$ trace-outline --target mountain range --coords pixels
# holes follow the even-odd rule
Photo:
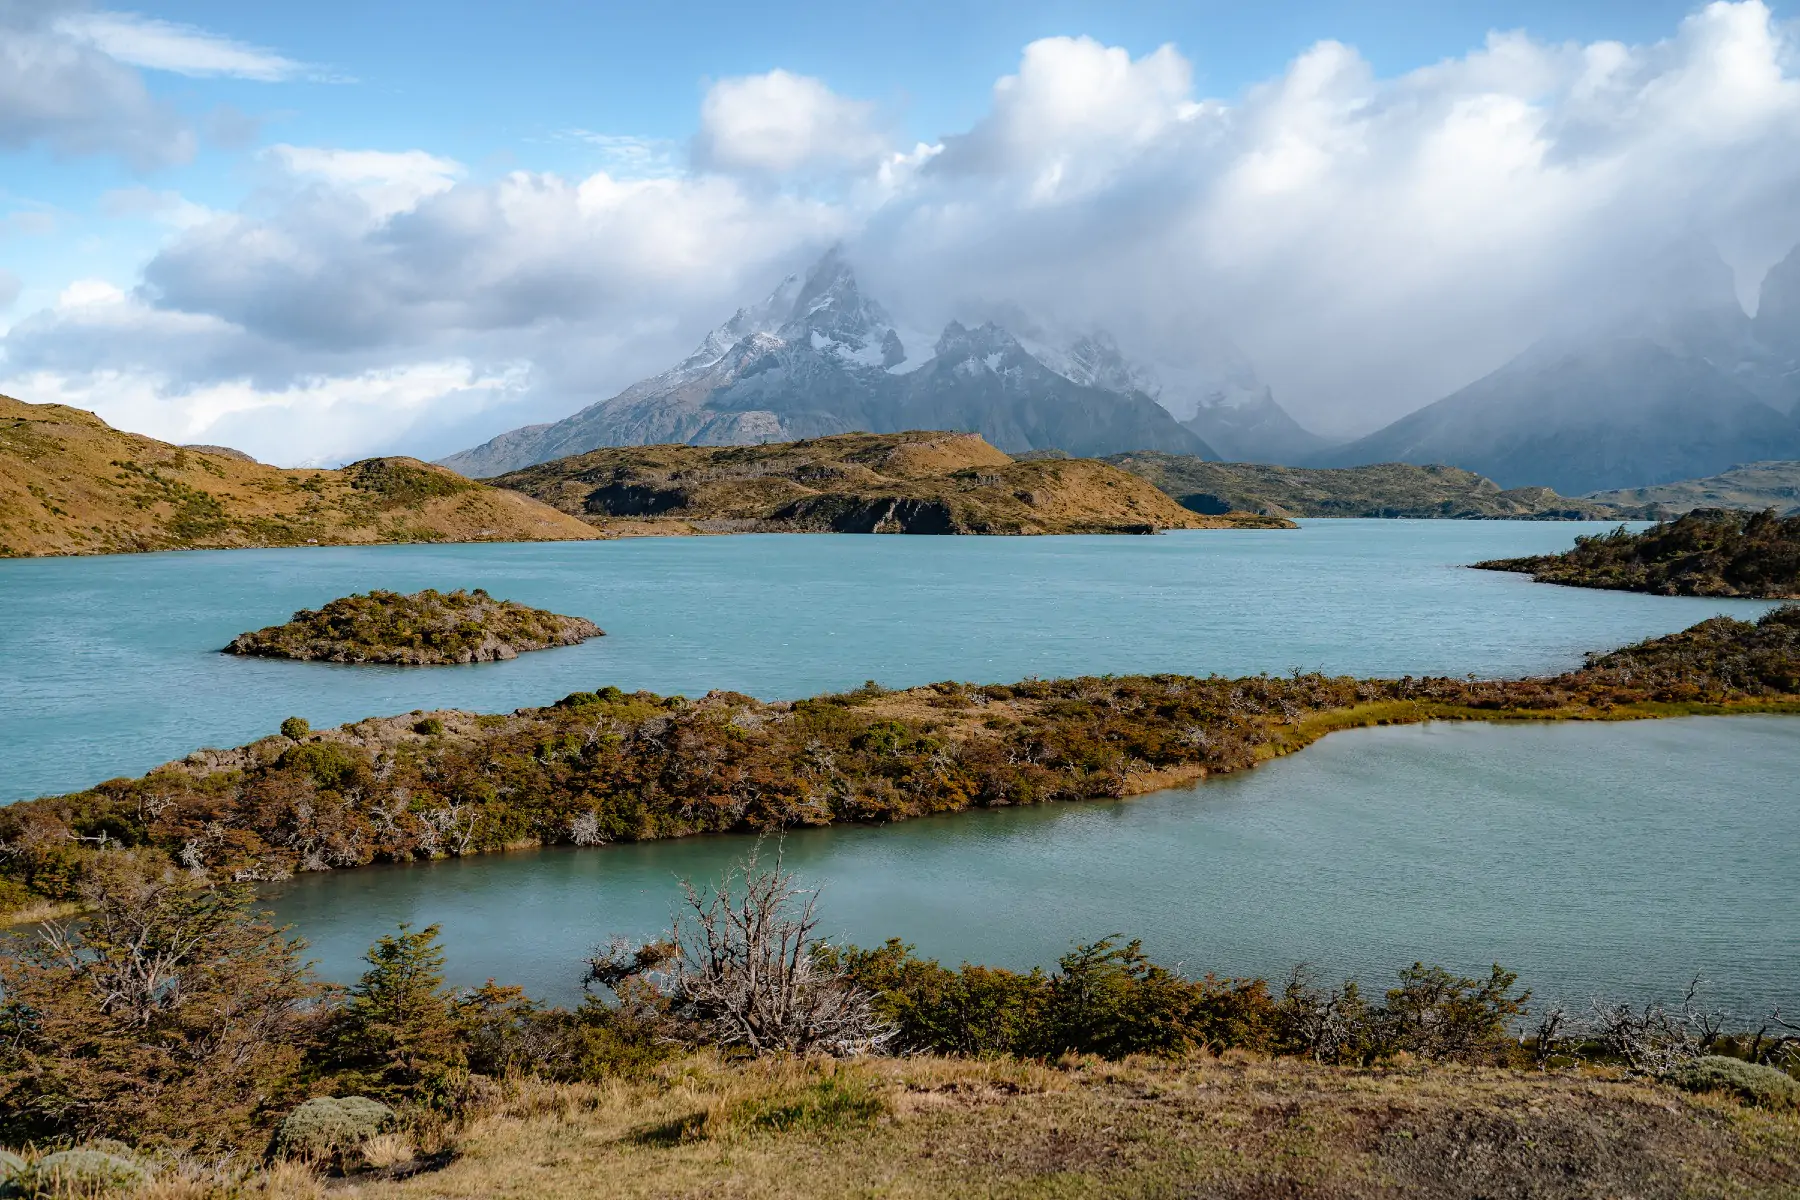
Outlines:
[[[1800,396],[1800,254],[1800,248],[1767,274],[1754,318],[1738,304],[1726,266],[1716,260],[1679,305],[1639,312],[1596,329],[1564,332],[1542,340],[1486,377],[1361,439],[1305,458],[1305,466],[1351,466],[1385,462],[1455,465],[1488,476],[1505,489],[1538,484],[1571,496],[1606,489],[1637,488],[1719,474],[1751,461],[1800,459],[1800,422],[1793,411]]]
[[[741,309],[679,364],[558,422],[519,428],[441,461],[464,474],[486,478],[601,447],[673,443],[709,446],[789,441],[856,431],[893,432],[922,428],[973,431],[1007,454],[1054,449],[1080,457],[1145,449],[1210,458],[1263,450],[1260,440],[1280,441],[1282,454],[1312,447],[1303,431],[1252,377],[1241,387],[1194,388],[1192,417],[1184,424],[1158,398],[1163,384],[1125,357],[1109,334],[1096,330],[1054,335],[1027,321],[950,322],[935,339],[901,327],[876,300],[864,294],[850,265],[833,249],[804,274],[788,277],[761,304]],[[1213,446],[1208,435],[1218,435],[1227,449]]]
[[[1800,252],[1799,248],[1767,274],[1754,318],[1738,304],[1729,269],[1709,250],[1671,254],[1668,278],[1649,288],[1640,310],[1546,337],[1485,377],[1356,441],[1334,444],[1304,428],[1279,404],[1246,358],[1216,333],[1183,337],[1192,361],[1148,365],[1130,359],[1107,331],[1056,329],[1011,306],[950,322],[934,339],[900,324],[861,287],[849,263],[835,250],[717,328],[683,361],[561,421],[517,429],[441,461],[466,475],[485,478],[598,448],[650,444],[736,445],[797,440],[849,432],[946,429],[976,432],[1008,454],[1057,449],[1079,457],[1154,452],[1205,459],[1309,467],[1345,467],[1387,463],[1454,466],[1485,476],[1502,488],[1547,487],[1565,496],[1714,476],[1743,463],[1800,459]]]

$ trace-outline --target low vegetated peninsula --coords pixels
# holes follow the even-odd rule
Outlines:
[[[1127,796],[1251,767],[1343,728],[1435,720],[1628,719],[1697,713],[1800,712],[1800,606],[1788,605],[1752,624],[1720,616],[1678,633],[1601,655],[1565,675],[1515,680],[1452,678],[1362,679],[1305,674],[1228,679],[1170,675],[1034,680],[1008,685],[942,683],[893,693],[872,685],[853,692],[773,704],[722,691],[694,700],[607,688],[570,695],[551,706],[492,715],[445,711],[367,720],[316,733],[294,720],[289,731],[234,750],[205,750],[136,778],[0,808],[0,913],[74,901],[83,857],[117,845],[158,847],[191,871],[228,879],[274,879],[294,873],[558,842],[577,845],[842,822],[883,822],[970,808]]]
[[[1284,518],[1237,512],[1201,514],[1182,507],[1147,482],[1100,460],[1065,458],[1016,461],[975,434],[931,431],[892,434],[847,434],[786,443],[719,447],[676,445],[605,448],[529,467],[487,481],[517,491],[593,524],[610,535],[685,533],[784,532],[999,534],[1151,533],[1166,529],[1292,527]]]
[[[1390,463],[1344,468],[1303,468],[1266,464],[1213,462],[1193,456],[1144,451],[1112,455],[1103,460],[1142,477],[1192,511],[1204,513],[1244,511],[1278,517],[1542,520],[1594,520],[1651,519],[1664,514],[1652,506],[1561,496],[1549,487],[1503,488],[1484,476],[1454,466]]]
[[[0,557],[140,552],[182,549],[411,542],[583,540],[597,536],[590,526],[518,493],[484,486],[446,469],[407,458],[371,458],[336,470],[275,468],[223,447],[179,446],[113,429],[92,413],[56,404],[35,405],[0,396]]]
[[[319,610],[301,610],[288,623],[238,635],[224,650],[230,654],[348,663],[415,665],[440,665],[509,660],[524,652],[576,644],[604,633],[591,621],[493,598],[484,590],[441,592],[430,588],[410,595],[378,590],[333,600]]]
[[[1486,561],[1474,564],[1477,568],[1530,573],[1536,581],[1584,587],[1675,595],[1785,599],[1800,598],[1800,515],[1781,517],[1772,512],[1749,513],[1735,510],[1699,509],[1635,534],[1622,527],[1608,534],[1579,538],[1572,549],[1561,554]]]

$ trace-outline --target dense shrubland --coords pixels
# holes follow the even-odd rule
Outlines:
[[[1691,996],[1676,1011],[1596,1004],[1590,1022],[1530,1013],[1513,974],[1499,967],[1474,978],[1416,963],[1377,997],[1350,981],[1324,988],[1302,969],[1277,988],[1262,979],[1192,978],[1149,961],[1135,944],[1109,939],[1072,949],[1052,971],[1013,972],[965,964],[953,971],[894,941],[870,950],[818,940],[815,898],[781,867],[751,860],[710,887],[692,887],[666,938],[640,944],[614,938],[585,964],[589,997],[575,1009],[541,1005],[510,986],[448,989],[436,929],[401,929],[371,947],[363,976],[349,989],[323,985],[299,961],[304,947],[261,922],[243,885],[209,883],[146,851],[109,849],[82,864],[88,918],[0,946],[0,1140],[27,1152],[0,1152],[0,1173],[26,1194],[91,1194],[139,1189],[152,1175],[168,1195],[239,1194],[248,1182],[272,1191],[287,1167],[387,1179],[446,1166],[475,1126],[526,1097],[591,1113],[623,1089],[690,1095],[697,1080],[735,1070],[751,1084],[703,1108],[624,1132],[639,1147],[863,1130],[894,1115],[893,1092],[867,1071],[817,1067],[817,1060],[901,1056],[940,1076],[958,1059],[1080,1075],[1092,1060],[1184,1063],[1286,1059],[1350,1069],[1553,1071],[1652,1078],[1779,1114],[1797,1111],[1800,1031],[1775,1014],[1753,1038]],[[554,1100],[547,1085],[610,1088]],[[757,1068],[769,1058],[799,1064],[797,1072]]]
[[[1634,534],[1623,527],[1606,534],[1578,538],[1574,548],[1560,554],[1475,563],[1478,568],[1530,573],[1537,582],[1672,595],[1780,598],[1800,598],[1800,515],[1781,517],[1772,510],[1760,512],[1720,509],[1698,509]]]
[[[1788,606],[1754,624],[1716,617],[1686,631],[1590,658],[1585,667],[1557,677],[1508,680],[1433,678],[1370,680],[1302,673],[1234,679],[1166,675],[1038,680],[989,687],[948,682],[896,693],[878,688],[771,705],[731,692],[691,700],[606,688],[511,714],[417,713],[312,732],[303,721],[284,723],[284,733],[232,751],[203,751],[137,779],[113,780],[83,792],[0,807],[0,912],[27,913],[77,901],[83,861],[102,848],[156,848],[188,871],[217,880],[262,881],[305,872],[554,842],[580,845],[849,821],[882,822],[968,808],[1116,797],[1246,768],[1343,727],[1440,719],[1620,719],[1682,712],[1791,711],[1800,706],[1800,607]]]

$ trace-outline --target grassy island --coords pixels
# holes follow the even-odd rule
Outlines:
[[[1800,712],[1800,606],[1789,605],[1753,624],[1720,617],[1672,635],[1592,657],[1583,668],[1554,677],[1501,680],[1445,678],[1360,679],[1300,673],[1235,679],[1165,675],[1034,680],[1008,685],[942,683],[896,692],[877,687],[777,704],[723,691],[695,700],[605,688],[514,713],[423,712],[261,740],[233,750],[204,750],[142,776],[0,809],[0,912],[70,902],[85,858],[105,846],[157,846],[195,872],[242,880],[547,843],[588,844],[849,821],[882,822],[969,808],[1128,796],[1247,768],[1342,728],[1435,720],[1628,719],[1699,713]]]
[[[347,663],[437,665],[508,660],[523,652],[576,644],[604,633],[593,622],[490,597],[484,589],[444,592],[428,589],[410,595],[378,590],[333,600],[319,610],[299,610],[288,623],[238,635],[223,651],[231,654]]]
[[[1537,582],[1672,595],[1789,599],[1800,598],[1800,515],[1783,517],[1771,511],[1754,513],[1722,509],[1698,509],[1635,534],[1622,528],[1607,534],[1578,538],[1573,549],[1559,554],[1487,561],[1474,564],[1476,568],[1529,573]]]

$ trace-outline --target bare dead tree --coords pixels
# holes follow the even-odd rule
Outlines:
[[[1367,1004],[1353,980],[1328,989],[1315,985],[1317,974],[1311,964],[1301,963],[1294,967],[1279,1003],[1286,1039],[1319,1062],[1336,1062],[1355,1055],[1361,1046],[1369,1012]]]
[[[896,1032],[873,1011],[873,996],[819,962],[817,896],[802,889],[784,867],[779,847],[773,865],[762,866],[759,845],[743,862],[728,869],[717,883],[703,889],[684,881],[685,903],[666,943],[637,948],[617,939],[590,959],[590,980],[618,991],[628,981],[654,973],[656,987],[667,997],[671,1015],[712,1044],[760,1053],[824,1053],[841,1057],[880,1052]]]
[[[1722,1009],[1704,1006],[1700,998],[1705,982],[1695,975],[1678,1007],[1671,1009],[1659,1003],[1647,1003],[1639,1009],[1630,1004],[1593,1001],[1590,1033],[1605,1049],[1621,1058],[1633,1072],[1661,1076],[1707,1053],[1719,1039],[1731,1017]]]
[[[1534,1061],[1540,1070],[1547,1069],[1561,1052],[1569,1024],[1569,1018],[1566,1008],[1560,1004],[1552,1004],[1544,1010],[1529,1038],[1522,1038],[1531,1051]]]

